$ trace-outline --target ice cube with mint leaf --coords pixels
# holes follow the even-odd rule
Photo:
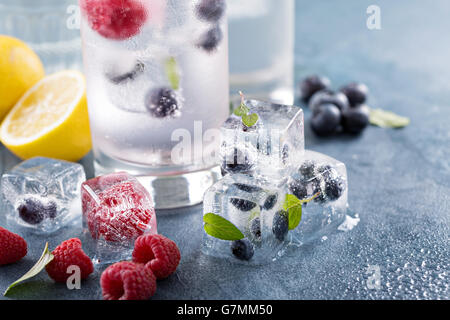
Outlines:
[[[283,105],[255,100],[243,100],[241,104],[225,122],[221,128],[222,144],[220,153],[222,168],[225,173],[236,173],[236,167],[244,168],[243,174],[250,167],[254,167],[253,174],[278,179],[292,172],[296,164],[302,156],[304,151],[304,123],[303,112],[299,107]],[[238,163],[233,163],[230,170],[229,162],[230,158],[229,154],[236,149],[243,156],[237,159]]]

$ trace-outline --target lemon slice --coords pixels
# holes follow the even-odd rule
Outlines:
[[[0,132],[0,139],[9,150],[22,159],[27,159],[38,156],[74,161],[81,159],[91,148],[91,140],[87,107],[86,92],[86,86],[84,77],[80,72],[68,70],[51,75],[44,78],[25,93],[6,117],[1,125]]]

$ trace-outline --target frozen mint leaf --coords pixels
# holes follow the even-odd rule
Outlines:
[[[249,110],[249,108],[243,103],[241,103],[240,106],[235,109],[233,113],[237,116],[240,117],[242,117],[248,114]]]
[[[178,90],[179,88],[179,83],[180,81],[178,71],[177,63],[175,58],[174,57],[170,57],[170,58],[166,60],[165,67],[166,74],[170,84],[173,90]]]
[[[394,113],[380,109],[371,109],[370,114],[370,124],[384,128],[402,128],[408,126],[410,123],[410,119],[406,117],[399,116]]]
[[[242,121],[245,126],[249,128],[252,127],[258,122],[259,118],[257,114],[256,113],[252,113],[254,114],[246,115],[242,116]]]
[[[224,218],[218,215],[212,213],[208,213],[203,216],[204,225],[204,229],[207,234],[218,239],[223,240],[230,240],[228,241],[240,240],[245,237],[241,231],[233,224]]]
[[[294,230],[299,224],[301,220],[302,216],[302,205],[300,204],[289,208],[288,213],[289,217],[288,222],[289,220],[289,230]]]
[[[285,201],[283,205],[283,209],[286,211],[291,208],[295,206],[301,205],[301,201],[294,195],[290,194],[286,194],[285,199]]]
[[[302,216],[302,205],[311,201],[315,198],[320,195],[320,192],[314,195],[310,198],[302,200],[300,200],[294,195],[290,194],[286,194],[285,200],[283,206],[283,210],[288,211],[289,217],[289,230],[294,230],[300,223]]]
[[[46,265],[52,261],[54,257],[50,251],[48,249],[48,243],[46,243],[44,250],[40,258],[34,266],[24,275],[9,286],[4,293],[4,297],[8,293],[10,289],[14,287],[18,284],[35,276],[41,272],[45,267]]]

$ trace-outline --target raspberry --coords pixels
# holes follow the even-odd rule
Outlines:
[[[175,272],[180,261],[181,257],[180,252],[175,242],[161,235],[152,235],[148,234],[136,238],[134,250],[132,256],[134,262],[146,264],[146,267],[150,268],[158,279],[166,278]]]
[[[67,272],[68,267],[74,265],[79,267],[81,272],[81,279],[87,278],[94,270],[93,264],[89,257],[83,252],[81,242],[77,237],[63,242],[51,253],[54,255],[54,259],[46,266],[46,270],[49,276],[56,282],[66,282],[67,278],[71,276],[71,274]]]
[[[81,0],[81,7],[87,17],[88,22],[91,28],[96,31],[105,38],[117,40],[124,40],[134,36],[139,33],[141,27],[147,19],[147,12],[142,4],[135,0]]]
[[[127,261],[121,261],[110,266],[102,273],[100,283],[101,283],[103,298],[105,300],[147,300],[153,296],[156,290],[156,279],[154,274],[142,264],[138,264]]]
[[[24,257],[27,253],[27,244],[25,240],[20,236],[7,230],[6,228],[0,227],[0,265],[4,265],[13,263],[18,261]]]

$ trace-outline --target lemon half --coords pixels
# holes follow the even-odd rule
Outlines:
[[[80,72],[68,70],[56,73],[42,79],[24,94],[4,120],[0,129],[0,139],[9,150],[22,159],[27,159],[38,156],[74,161],[81,159],[91,148],[91,139],[87,107],[86,90],[86,85],[84,77]]]
[[[39,58],[25,43],[18,39],[0,34],[0,122],[11,109],[25,92],[43,78],[45,74],[43,65]]]

